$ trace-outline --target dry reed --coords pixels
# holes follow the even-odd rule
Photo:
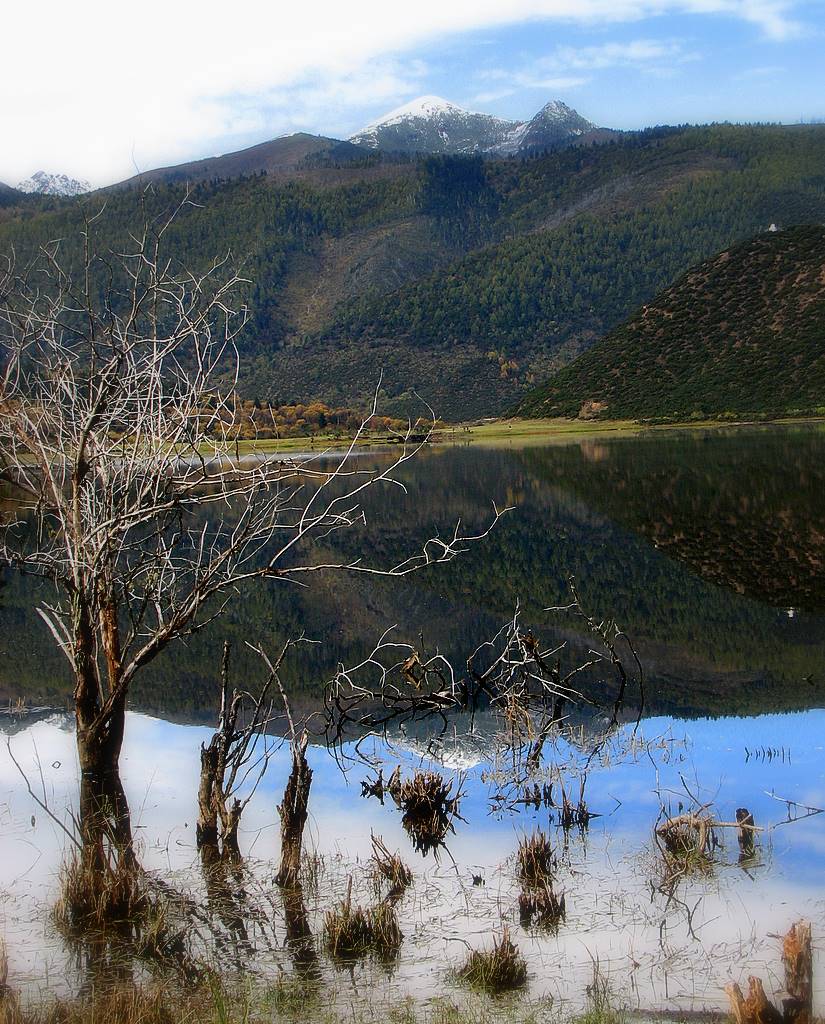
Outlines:
[[[564,892],[558,897],[550,883],[541,886],[522,889],[518,900],[520,922],[523,927],[528,928],[532,926],[544,931],[556,931],[560,923],[566,919],[566,909]]]
[[[522,884],[528,886],[543,886],[552,881],[556,868],[556,857],[549,837],[542,830],[537,830],[532,835],[523,837],[520,841],[516,857],[518,877]]]
[[[398,853],[391,854],[383,841],[382,837],[372,834],[372,848],[373,876],[377,889],[382,881],[389,883],[389,897],[400,897],[413,881],[412,871],[401,859]]]
[[[152,909],[152,900],[142,871],[135,866],[127,865],[120,859],[108,859],[102,869],[84,863],[79,855],[73,853],[62,867],[60,873],[60,895],[52,913],[57,927],[64,935],[79,935],[91,930],[117,929],[131,932],[150,916]]]

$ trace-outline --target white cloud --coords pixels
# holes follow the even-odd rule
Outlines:
[[[729,15],[757,24],[766,36],[782,40],[799,29],[790,16],[790,0],[507,0],[419,0],[414,4],[388,4],[383,0],[313,0],[309,3],[241,0],[229,5],[217,0],[145,0],[139,5],[86,0],[73,4],[44,0],[37,5],[8,4],[3,14],[4,58],[0,65],[0,178],[15,180],[39,168],[60,170],[101,182],[131,173],[134,161],[144,167],[191,157],[233,139],[274,134],[295,125],[331,129],[344,118],[347,105],[396,104],[419,88],[423,68],[403,56],[424,44],[468,32],[544,18],[598,27],[670,12]],[[550,73],[545,80],[575,77]]]
[[[664,63],[682,63],[696,59],[696,54],[684,51],[681,43],[677,41],[662,41],[646,39],[639,39],[625,43],[613,42],[577,48],[571,47],[559,47],[552,56],[547,59],[544,66],[588,70],[606,69],[612,67],[630,67],[642,70],[659,67]]]
[[[774,65],[769,66],[757,66],[746,69],[733,76],[733,80],[738,81],[748,81],[756,79],[775,79],[785,74],[785,67]]]
[[[590,80],[585,77],[567,77],[545,78],[519,74],[513,75],[507,74],[505,79],[508,83],[497,89],[482,90],[474,95],[472,100],[473,104],[481,104],[492,103],[512,95],[521,88],[531,88],[557,95],[583,86]]]
[[[534,61],[528,67],[517,70],[494,68],[481,71],[478,76],[481,80],[499,83],[496,88],[480,92],[475,98],[476,102],[491,102],[513,94],[526,88],[552,92],[562,92],[585,85],[590,79],[581,73],[617,67],[629,67],[644,73],[671,74],[675,65],[699,59],[695,53],[685,50],[679,41],[664,41],[639,39],[623,43],[613,42],[581,47],[558,46],[550,55]]]

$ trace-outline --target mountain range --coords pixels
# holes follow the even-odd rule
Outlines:
[[[413,157],[429,154],[479,154],[489,158],[523,155],[539,151],[602,142],[618,134],[610,129],[599,128],[559,100],[550,101],[530,120],[521,122],[468,111],[439,97],[423,96],[390,112],[346,140],[300,132],[227,154],[141,172],[113,187],[117,188],[157,182],[195,182],[262,174],[282,180],[300,175],[307,177],[322,167],[368,160],[379,154],[388,158]]]
[[[107,190],[105,215],[94,223],[100,246],[117,249],[142,217],[162,217],[192,194],[165,238],[172,257],[195,270],[228,251],[243,267],[241,295],[251,314],[241,343],[241,393],[276,404],[319,402],[352,406],[371,394],[383,369],[382,411],[399,415],[421,411],[419,394],[446,420],[503,414],[698,264],[764,231],[770,226],[825,222],[825,126],[719,125],[591,135],[570,122],[561,144],[532,146],[542,124],[499,122],[497,138],[451,134],[446,121],[468,124],[439,101],[428,115],[426,102],[371,126],[376,146],[301,134],[216,158],[149,172]],[[51,239],[61,238],[61,254],[71,263],[89,203],[0,189],[0,251],[13,247],[21,260]],[[417,133],[423,116],[438,137],[439,152],[398,151],[398,127]],[[552,128],[560,105],[549,104],[539,118]],[[471,146],[466,153],[444,152],[446,145]],[[388,120],[396,138],[379,135]],[[515,146],[517,159],[502,154]]]

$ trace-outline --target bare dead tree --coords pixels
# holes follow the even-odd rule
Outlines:
[[[446,538],[431,537],[418,553],[393,565],[372,565],[359,558],[324,561],[312,556],[312,541],[366,522],[362,496],[372,486],[390,482],[427,441],[429,431],[411,423],[393,461],[382,468],[364,469],[349,459],[375,410],[375,403],[349,447],[331,469],[316,456],[301,461],[240,456],[233,426],[238,359],[235,342],[247,319],[235,296],[242,281],[226,257],[199,273],[178,267],[165,251],[166,236],[180,208],[163,220],[145,224],[120,252],[97,252],[95,217],[86,222],[80,266],[70,274],[57,242],[45,246],[34,261],[18,270],[11,257],[0,271],[0,477],[20,498],[20,505],[6,516],[0,534],[0,563],[47,580],[53,595],[37,609],[72,669],[81,778],[79,817],[83,855],[88,864],[103,863],[108,847],[127,863],[135,864],[129,808],[118,771],[129,691],[137,674],[171,644],[204,628],[251,580],[298,582],[324,569],[403,576],[426,565],[452,560],[472,539],[457,526]]]

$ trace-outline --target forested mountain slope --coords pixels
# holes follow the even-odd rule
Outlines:
[[[787,415],[825,411],[825,227],[808,225],[762,234],[695,267],[616,330],[527,398],[518,410],[524,415],[686,419],[708,416]]]
[[[281,402],[318,400],[352,405],[371,393],[383,368],[386,412],[404,412],[416,406],[415,391],[447,419],[502,413],[695,264],[774,223],[825,222],[825,128],[709,126],[704,128],[660,129],[621,137],[604,145],[555,151],[529,159],[483,160],[477,157],[433,156],[418,158],[322,151],[305,154],[291,170],[197,183],[166,238],[179,264],[196,269],[230,250],[249,282],[240,298],[250,304],[250,323],[242,342],[242,389],[247,396]],[[160,181],[149,189],[125,188],[76,200],[30,197],[0,209],[0,251],[15,250],[19,263],[48,240],[60,239],[63,259],[75,261],[85,215],[107,205],[94,227],[104,247],[118,248],[143,217],[160,217],[186,197],[185,184]]]

